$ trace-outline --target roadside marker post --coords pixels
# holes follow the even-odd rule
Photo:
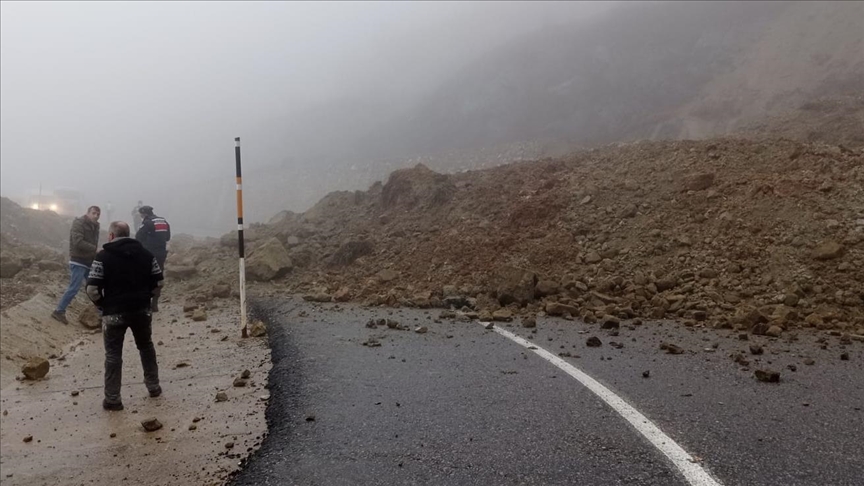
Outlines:
[[[235,137],[236,182],[237,212],[238,238],[239,262],[240,307],[241,317],[241,334],[242,338],[248,338],[247,327],[246,302],[245,275],[245,254],[244,241],[243,218],[242,187],[241,153],[240,150],[240,137]]]

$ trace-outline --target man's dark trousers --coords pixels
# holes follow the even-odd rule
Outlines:
[[[121,403],[122,363],[123,345],[127,328],[131,328],[139,352],[144,374],[144,381],[149,391],[153,392],[160,389],[155,349],[152,340],[152,315],[148,309],[136,312],[103,316],[102,321],[104,344],[106,353],[105,370],[105,401],[111,403]]]

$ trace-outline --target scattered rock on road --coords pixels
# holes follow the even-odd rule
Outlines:
[[[255,321],[252,326],[249,334],[253,337],[261,337],[266,335],[267,333],[266,325],[260,321]]]
[[[586,340],[586,346],[591,347],[598,347],[602,346],[602,342],[601,341],[598,337],[594,336],[590,337]]]
[[[211,290],[211,296],[214,298],[226,298],[230,297],[231,293],[231,289],[229,285],[223,284],[215,284]]]
[[[228,395],[224,392],[218,392],[215,397],[216,402],[224,402],[228,400]]]
[[[755,370],[754,375],[756,379],[762,382],[775,383],[780,382],[780,373],[775,371],[767,370],[763,370]]]
[[[191,317],[193,321],[198,322],[206,321],[207,319],[207,315],[205,311],[202,309],[199,308],[195,309]]]
[[[759,355],[763,354],[764,350],[762,346],[757,344],[752,344],[749,346],[750,352],[751,354],[755,355]]]
[[[23,365],[22,369],[25,379],[32,380],[36,380],[41,379],[47,375],[50,369],[50,364],[48,360],[42,358],[32,357],[28,362]]]
[[[162,428],[163,426],[157,418],[151,418],[146,420],[141,421],[141,424],[145,431],[150,432],[156,431]]]
[[[428,332],[428,328],[425,326],[420,326],[415,329],[415,332],[419,334],[424,334]]]
[[[620,320],[613,316],[609,315],[605,315],[602,320],[602,329],[620,329]]]
[[[303,295],[303,299],[310,302],[323,303],[328,303],[332,301],[332,297],[331,295],[322,292],[318,293],[310,294]]]
[[[685,353],[684,349],[674,344],[668,343],[663,343],[659,346],[661,350],[665,350],[667,354],[674,354],[676,355]]]
[[[493,312],[493,320],[501,322],[509,322],[513,320],[513,315],[511,311],[507,309],[501,309]]]
[[[536,319],[533,317],[527,317],[522,319],[521,324],[523,328],[536,328]]]

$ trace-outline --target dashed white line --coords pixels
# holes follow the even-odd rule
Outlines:
[[[529,341],[496,326],[493,330],[503,336],[532,351],[542,358],[548,361],[578,381],[601,399],[627,421],[655,447],[663,453],[683,475],[687,482],[693,486],[722,486],[721,482],[713,477],[689,454],[670,437],[663,432],[650,420],[619,396],[584,372],[557,356]],[[484,326],[489,323],[481,322]]]

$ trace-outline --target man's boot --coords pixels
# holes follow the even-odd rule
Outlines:
[[[51,317],[59,322],[64,323],[62,324],[68,325],[68,321],[66,317],[65,312],[61,313],[56,310],[52,312]]]

